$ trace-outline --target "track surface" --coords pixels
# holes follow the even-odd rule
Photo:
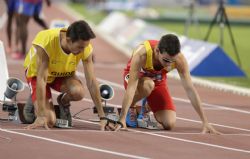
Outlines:
[[[24,130],[24,124],[0,121],[0,148],[1,158],[24,158],[28,159],[35,158],[51,158],[55,159],[68,158],[135,158],[173,158],[177,159],[188,158],[215,158],[226,159],[231,158],[246,159],[250,159],[250,102],[249,97],[245,97],[209,89],[203,87],[197,86],[196,87],[202,99],[204,108],[209,121],[214,124],[215,128],[224,134],[220,135],[201,134],[201,124],[199,118],[191,105],[188,101],[180,82],[173,79],[168,79],[169,88],[177,108],[177,123],[175,129],[171,131],[158,130],[160,131],[140,129],[131,129],[127,132],[122,131],[118,132],[103,132],[99,131],[99,126],[94,122],[89,122],[89,119],[98,118],[91,110],[87,110],[80,114],[81,120],[74,120],[74,125],[73,129],[59,129],[55,128],[48,131],[43,129],[29,130]],[[109,103],[120,106],[124,92],[123,85],[122,72],[128,58],[121,53],[106,42],[97,35],[97,39],[93,40],[94,52],[96,59],[95,67],[96,75],[100,83],[105,83],[109,82],[113,87],[115,91],[115,96]],[[44,12],[48,23],[53,19],[66,19],[71,22],[75,19],[67,14],[55,4],[50,8],[44,7]],[[17,77],[25,81],[24,75],[23,60],[15,61],[7,54],[8,71],[11,77]],[[84,100],[72,103],[71,109],[73,114],[84,108],[94,107],[90,97],[86,88],[86,96]],[[28,48],[37,31],[42,30],[32,20],[29,24],[29,37]],[[27,87],[23,92],[18,94],[18,100],[25,100],[28,94]],[[5,27],[0,30],[0,38],[6,45],[6,33]],[[78,74],[83,82],[85,82],[83,69],[80,64]],[[0,3],[0,15],[4,13],[3,0]],[[0,112],[0,117],[3,118],[8,115],[4,112]],[[56,99],[57,92],[54,92],[53,99]]]

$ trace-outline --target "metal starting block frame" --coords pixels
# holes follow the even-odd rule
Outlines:
[[[68,120],[60,119],[57,118],[56,120],[55,127],[60,128],[73,128],[69,126]]]
[[[114,113],[116,113],[114,111],[114,107],[108,106],[104,106],[103,109],[105,114]],[[97,111],[97,109],[94,105],[93,109],[93,113],[95,114],[99,113]]]
[[[119,117],[119,116],[115,110],[115,108],[110,106],[104,106],[103,109],[106,117],[109,119],[116,121],[118,121]],[[97,111],[97,109],[94,105],[93,109],[93,113],[95,114],[99,113]],[[99,118],[97,119],[91,119],[91,121],[99,122],[100,121]]]
[[[111,120],[116,121],[120,120],[119,119],[119,115],[114,113],[112,114],[108,114],[106,117]]]
[[[5,120],[16,123],[27,123],[23,115],[23,109],[25,105],[25,103],[19,103],[15,101],[0,101],[0,102],[2,105],[2,111],[7,112],[8,112],[8,117],[7,119],[3,119]],[[58,117],[56,120],[55,127],[62,128],[73,128],[69,126],[68,120],[60,119]],[[55,110],[57,118],[58,116],[58,112],[59,114],[58,108],[59,107],[55,105]]]
[[[64,128],[69,129],[73,127],[69,126],[69,121],[64,119],[60,119],[60,112],[59,105],[54,105],[55,112],[56,116],[56,120],[55,127],[60,128]]]

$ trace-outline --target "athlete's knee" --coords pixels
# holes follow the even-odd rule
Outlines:
[[[164,129],[167,130],[172,130],[175,126],[175,121],[172,121],[166,120],[161,123]]]
[[[69,94],[71,97],[71,99],[76,101],[80,100],[84,98],[84,93],[83,88],[79,87],[73,87],[72,89],[71,87]]]

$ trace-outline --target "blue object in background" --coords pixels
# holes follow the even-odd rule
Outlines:
[[[199,64],[191,71],[191,74],[195,76],[199,76],[216,77],[244,77],[246,76],[244,72],[239,68],[227,54],[225,54],[223,50],[218,46]]]
[[[239,0],[228,0],[228,4],[231,5],[239,5],[240,4]]]
[[[209,43],[204,41],[197,40],[191,39],[187,39],[182,41],[182,51],[188,62],[190,70],[191,75],[195,76],[206,77],[245,77],[246,75],[242,69],[232,60],[218,44]]]

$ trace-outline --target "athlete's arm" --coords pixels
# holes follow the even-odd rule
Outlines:
[[[139,77],[139,73],[143,65],[143,60],[145,60],[145,58],[143,54],[145,53],[145,48],[142,46],[141,46],[134,52],[134,56],[132,57],[130,70],[129,74],[129,78],[127,87],[122,103],[122,108],[119,121],[123,124],[124,128],[126,126],[126,122],[125,121],[128,110],[131,105],[133,101],[134,96],[137,88]],[[116,129],[117,130],[120,128]]]
[[[95,78],[93,63],[92,58],[92,54],[90,54],[90,55],[86,60],[82,61],[83,63],[85,75],[87,86],[90,93],[92,99],[97,109],[99,117],[103,117],[105,116],[102,105],[101,100],[101,98],[98,84],[97,83],[96,76]]]
[[[46,106],[46,86],[48,74],[48,66],[49,60],[48,56],[44,50],[44,49],[39,46],[35,45],[34,45],[37,51],[37,67],[37,82],[36,89],[37,105],[38,107],[37,112],[37,116],[45,116]]]
[[[177,65],[177,69],[183,86],[186,92],[189,99],[190,99],[191,103],[195,110],[197,112],[203,123],[203,128],[202,132],[204,133],[208,132],[209,133],[214,133],[219,134],[208,122],[201,105],[201,101],[199,95],[194,86],[191,79],[191,75],[190,74],[188,65],[186,60],[183,54],[180,53],[178,56],[179,56],[176,61]]]
[[[47,129],[49,129],[49,125],[48,116],[50,113],[49,114],[48,109],[46,106],[46,85],[48,73],[48,62],[49,60],[47,55],[43,49],[40,46],[34,45],[35,49],[36,47],[37,59],[37,75],[36,92],[36,96],[37,98],[34,104],[35,104],[36,110],[36,115],[37,117],[33,124],[27,126],[26,128],[29,129],[33,129],[39,127],[44,127]]]

